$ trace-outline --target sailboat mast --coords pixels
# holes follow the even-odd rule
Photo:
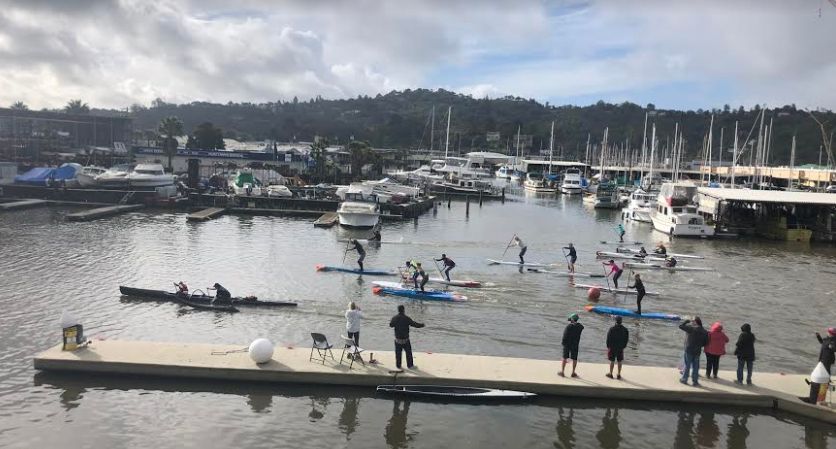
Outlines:
[[[731,171],[731,188],[735,188],[735,170],[737,158],[738,138],[738,121],[736,121],[735,124],[733,151]]]
[[[790,162],[789,185],[789,189],[793,189],[794,178],[793,174],[795,157],[796,143],[796,137],[797,136],[793,135],[791,150]]]
[[[434,129],[435,111],[435,107],[433,104],[431,112],[431,129],[430,148],[430,152],[432,153],[434,149]]]
[[[550,176],[552,173],[553,147],[554,141],[554,127],[555,123],[553,120],[551,126],[550,139],[550,143],[549,164],[549,168],[548,172]]]
[[[709,185],[711,182],[712,158],[713,154],[713,130],[714,114],[711,115],[710,128],[708,138],[708,171],[707,176]]]
[[[600,164],[601,167],[599,179],[599,184],[604,178],[604,153],[607,146],[608,131],[608,127],[606,127],[604,132],[601,151]]]
[[[447,128],[446,132],[445,153],[445,161],[448,156],[449,142],[449,134],[450,128],[451,114],[452,106],[448,107],[448,113]]]
[[[654,166],[653,162],[655,154],[656,142],[656,129],[655,122],[652,126],[651,148],[650,159],[649,180],[648,191],[651,189],[653,180],[653,170]]]
[[[644,174],[644,166],[646,155],[647,135],[647,130],[648,112],[646,112],[645,116],[643,134],[643,139],[641,152],[640,175],[640,181]]]
[[[517,170],[518,160],[520,153],[520,138],[521,126],[518,126],[517,140],[516,143],[516,150],[514,163],[514,167],[515,173]]]

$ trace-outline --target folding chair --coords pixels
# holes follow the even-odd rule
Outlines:
[[[341,365],[347,351],[349,355],[348,359],[350,360],[349,368],[351,371],[354,360],[359,360],[365,367],[365,363],[362,358],[361,353],[365,350],[355,345],[354,339],[346,336],[340,336],[344,343],[343,351],[341,357],[340,363]]]
[[[313,340],[311,353],[308,361],[312,361],[314,350],[316,350],[318,355],[319,359],[321,359],[323,366],[328,355],[335,361],[333,354],[331,351],[332,345],[328,343],[327,338],[323,334],[317,333],[310,333]]]

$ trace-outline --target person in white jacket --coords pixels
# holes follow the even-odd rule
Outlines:
[[[345,312],[347,336],[353,339],[356,346],[359,346],[359,337],[361,321],[363,317],[361,310],[353,301],[348,304],[348,310]]]

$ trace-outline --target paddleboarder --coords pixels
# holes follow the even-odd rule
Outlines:
[[[621,379],[622,364],[624,356],[624,350],[628,344],[629,332],[627,328],[622,325],[622,316],[615,316],[615,324],[609,330],[606,337],[607,357],[610,363],[609,373],[605,376],[612,379],[614,366],[617,362],[618,369],[616,379]]]
[[[641,258],[643,258],[647,256],[648,254],[645,248],[642,246],[639,251],[638,253]]]
[[[361,272],[365,271],[364,270],[363,262],[366,256],[366,252],[362,245],[358,241],[357,239],[352,239],[351,242],[354,246],[347,249],[347,251],[356,250],[359,256],[357,262],[359,266]]]
[[[369,242],[375,242],[380,243],[382,239],[380,231],[378,227],[376,227],[373,231],[371,236],[368,238]]]
[[[419,289],[417,279],[420,275],[421,278],[420,289],[421,293],[425,291],[425,286],[427,283],[429,278],[427,274],[423,268],[420,262],[416,266],[416,271],[414,275],[415,286],[416,290]]]
[[[512,242],[509,246],[516,246],[520,248],[519,256],[520,264],[524,264],[524,256],[527,250],[527,247],[523,241],[519,237],[515,235]]]
[[[623,243],[624,241],[623,239],[626,232],[625,229],[622,224],[618,224],[616,228],[616,232],[618,233],[620,241],[620,243]]]
[[[654,253],[657,254],[662,255],[666,255],[667,253],[666,247],[665,247],[664,243],[660,242],[659,242],[657,246],[654,250]]]
[[[561,370],[558,375],[565,378],[565,368],[569,359],[572,359],[572,370],[571,377],[580,377],[576,374],[576,370],[579,348],[579,343],[584,326],[578,322],[579,318],[577,313],[572,313],[568,318],[569,324],[565,327],[562,339],[563,355]]]
[[[577,255],[576,250],[572,243],[569,243],[568,247],[563,247],[563,249],[567,249],[569,253],[565,254],[568,259],[569,264],[568,268],[570,273],[575,273],[575,264],[577,260]]]
[[[455,262],[444,254],[442,254],[440,259],[434,259],[434,261],[439,262],[443,262],[445,268],[442,270],[442,274],[445,275],[448,282],[450,281],[450,271],[456,266]]]
[[[639,274],[637,272],[634,277],[634,285],[628,285],[628,289],[632,288],[636,289],[637,293],[637,308],[636,313],[641,315],[641,303],[643,299],[646,294],[646,290]]]
[[[425,327],[425,324],[416,322],[405,314],[405,309],[403,305],[398,305],[397,309],[398,313],[390,321],[390,327],[394,328],[394,339],[396,359],[396,367],[401,370],[402,362],[402,352],[406,353],[407,369],[413,369],[417,368],[413,363],[412,349],[409,335],[410,331],[410,327],[421,328]]]
[[[611,259],[607,262],[602,263],[605,266],[609,266],[611,271],[609,272],[612,277],[613,283],[616,290],[618,289],[618,281],[623,271],[622,267],[619,267],[618,264]]]

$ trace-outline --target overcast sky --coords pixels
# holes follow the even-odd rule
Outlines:
[[[148,104],[157,97],[167,101],[258,102],[314,97],[341,98],[408,88],[445,88],[481,97],[511,94],[557,104],[589,104],[597,101],[649,103],[671,108],[705,108],[757,104],[836,108],[836,7],[827,0],[735,0],[563,1],[511,0],[454,1],[342,0],[262,0],[0,0],[0,107],[21,100],[32,108],[59,107],[76,97],[98,107],[126,107],[133,103]]]

